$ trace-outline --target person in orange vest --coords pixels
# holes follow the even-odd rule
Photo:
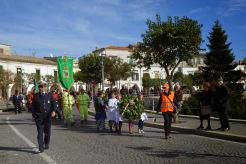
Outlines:
[[[167,139],[171,138],[170,135],[171,130],[172,114],[174,110],[174,102],[173,104],[174,96],[174,92],[169,90],[169,84],[165,83],[162,87],[163,90],[160,96],[159,101],[157,108],[158,111],[161,111],[164,118],[164,125],[165,135],[165,139]]]

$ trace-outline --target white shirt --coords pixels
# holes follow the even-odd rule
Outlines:
[[[141,114],[141,118],[139,118],[143,121],[148,120],[147,114],[144,112]]]

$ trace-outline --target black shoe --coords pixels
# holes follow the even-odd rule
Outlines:
[[[43,146],[39,146],[39,149],[40,153],[44,152],[44,147]]]
[[[49,145],[45,145],[44,149],[48,150],[49,149]]]
[[[205,129],[207,130],[211,130],[211,126],[209,126]]]
[[[205,128],[203,126],[199,126],[197,129],[200,130]]]

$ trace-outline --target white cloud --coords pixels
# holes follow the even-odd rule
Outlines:
[[[200,8],[196,8],[191,10],[187,12],[187,15],[193,15],[198,14],[205,13],[211,8],[209,7],[198,7]]]
[[[246,25],[240,25],[238,28],[242,30],[246,30]]]
[[[240,11],[244,10],[246,7],[246,0],[229,0],[227,1],[223,1],[223,5],[222,3],[221,5],[218,9],[218,10],[217,14],[221,16],[231,16],[235,14]]]

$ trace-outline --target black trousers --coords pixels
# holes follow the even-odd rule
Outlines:
[[[49,145],[50,141],[51,129],[51,117],[36,117],[35,120],[38,134],[37,137],[38,142],[39,146]]]
[[[164,118],[164,124],[165,136],[169,136],[171,131],[171,127],[172,117],[172,112],[162,112],[162,114]]]
[[[221,128],[226,129],[226,128],[230,128],[228,119],[228,115],[226,109],[221,109],[219,110],[218,111],[218,116],[221,124]]]
[[[138,129],[143,130],[144,123],[140,118],[138,124]]]

